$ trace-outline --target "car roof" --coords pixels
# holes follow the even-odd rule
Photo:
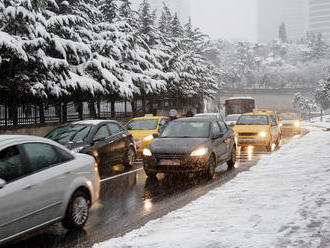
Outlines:
[[[168,119],[170,117],[162,116],[146,116],[148,117],[144,116],[142,117],[138,117],[131,119],[133,120],[137,120],[152,119],[158,119],[156,120],[160,119],[163,119],[164,118]]]
[[[176,122],[213,122],[217,120],[215,119],[210,119],[195,117],[191,117],[187,118],[181,118],[173,121]]]
[[[261,115],[268,116],[271,114],[268,112],[252,112],[250,113],[244,113],[243,115],[247,116],[256,115]]]
[[[106,123],[117,122],[113,120],[81,120],[83,121],[79,121],[70,123],[71,126],[73,124],[78,125],[98,125],[102,123]]]
[[[195,114],[195,116],[199,116],[210,115],[218,115],[221,113],[197,113],[199,114]]]
[[[297,113],[293,112],[285,112],[283,113],[278,114],[280,115],[297,115]]]
[[[57,143],[53,142],[53,141],[46,138],[41,137],[37,136],[23,135],[0,135],[0,146],[4,145],[19,142],[17,143],[34,142],[40,142],[44,143],[55,144],[57,145]]]

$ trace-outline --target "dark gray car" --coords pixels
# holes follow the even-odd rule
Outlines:
[[[195,117],[176,120],[170,123],[156,140],[147,148],[143,151],[144,167],[147,176],[153,177],[159,172],[167,174],[172,173],[201,173],[205,172],[210,178],[214,175],[216,166],[227,161],[229,168],[233,168],[236,162],[236,152],[235,135],[232,129],[227,128],[226,124],[222,121],[196,118]]]

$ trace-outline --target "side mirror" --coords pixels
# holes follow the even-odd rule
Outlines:
[[[101,142],[106,140],[106,137],[96,137],[93,139],[93,143]]]
[[[159,134],[157,133],[155,133],[152,135],[155,139],[159,137]]]
[[[6,182],[6,181],[0,178],[0,189],[4,188],[7,183]]]
[[[216,134],[212,135],[212,139],[215,140],[223,137],[225,135],[223,134],[219,134],[215,135]]]

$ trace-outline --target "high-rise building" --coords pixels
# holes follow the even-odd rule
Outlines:
[[[308,0],[258,0],[258,41],[269,41],[278,38],[279,28],[282,23],[285,23],[287,35],[289,41],[294,41],[300,39],[305,36],[308,29]]]
[[[315,33],[322,33],[324,40],[330,42],[330,0],[310,0],[309,3],[309,31]]]

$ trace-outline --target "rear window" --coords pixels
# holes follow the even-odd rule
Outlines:
[[[58,142],[67,142],[72,141],[76,143],[85,141],[89,134],[91,129],[92,129],[92,126],[80,125],[72,125],[68,126],[62,126],[55,129],[45,137],[48,138]]]
[[[267,125],[269,124],[269,120],[267,115],[244,115],[240,117],[237,122],[237,125]]]
[[[291,114],[287,115],[280,115],[280,119],[285,120],[297,120],[298,118],[298,116],[294,114]]]
[[[130,121],[127,125],[127,130],[153,130],[157,129],[158,121],[158,119],[141,119],[139,120],[134,120]]]

